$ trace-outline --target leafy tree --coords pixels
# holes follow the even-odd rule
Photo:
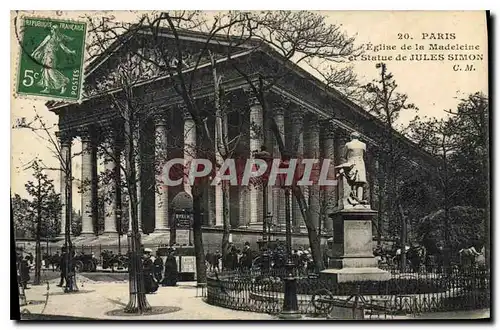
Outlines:
[[[30,211],[29,206],[29,200],[22,198],[19,194],[15,194],[11,199],[12,203],[12,213],[15,233],[17,238],[27,238],[34,237],[35,232],[34,227],[33,215]]]
[[[452,251],[457,251],[463,248],[468,248],[477,241],[484,241],[483,230],[485,215],[485,210],[468,206],[453,206],[448,211],[448,216],[443,209],[436,211],[420,219],[417,229],[418,238],[429,251],[433,250],[437,246],[442,246],[449,245]],[[448,242],[442,238],[447,237]],[[445,219],[449,216],[449,220]]]
[[[363,103],[367,111],[384,123],[385,128],[380,137],[379,141],[381,146],[379,152],[379,159],[383,159],[381,163],[384,178],[380,184],[378,199],[383,208],[379,213],[378,225],[379,235],[382,228],[382,223],[384,212],[388,218],[389,232],[400,237],[400,245],[404,246],[407,242],[407,227],[408,221],[402,198],[401,190],[406,188],[405,179],[410,161],[410,157],[405,149],[398,146],[398,141],[402,136],[397,132],[405,130],[398,121],[402,112],[409,111],[417,112],[418,108],[413,104],[408,102],[408,96],[397,91],[398,86],[392,74],[388,71],[386,63],[379,63],[375,65],[379,72],[379,78],[364,86]],[[403,255],[402,267],[405,267],[405,259]]]
[[[40,284],[41,268],[41,242],[42,228],[45,223],[46,229],[46,234],[51,233],[53,234],[58,232],[57,228],[58,220],[57,218],[60,214],[61,206],[59,200],[59,194],[56,194],[54,189],[53,182],[42,169],[38,161],[35,160],[32,164],[33,174],[34,180],[26,182],[25,186],[28,193],[32,198],[28,203],[28,207],[29,213],[33,214],[36,226],[35,232],[36,246],[35,269],[35,275],[34,284]]]
[[[461,200],[461,205],[471,205],[485,209],[484,233],[485,243],[485,259],[488,266],[490,262],[490,195],[491,189],[489,171],[490,173],[490,162],[491,152],[489,146],[489,106],[488,97],[482,93],[477,92],[470,95],[459,104],[456,111],[450,111],[451,115],[455,116],[457,123],[458,131],[461,133],[458,139],[460,147],[460,152],[458,152],[452,157],[457,166],[460,170],[459,174],[455,178],[461,177],[468,183],[467,187],[474,187],[472,192],[464,191],[459,195]]]
[[[82,228],[82,217],[80,212],[78,212],[74,209],[73,208],[72,222],[71,227],[71,231],[74,236],[78,236],[81,234]]]
[[[433,182],[439,192],[438,199],[439,219],[443,220],[442,240],[450,251],[457,248],[456,240],[451,233],[454,219],[453,212],[465,211],[463,215],[456,215],[460,217],[467,217],[471,208],[477,211],[478,216],[484,216],[485,221],[481,221],[484,227],[483,234],[479,236],[486,240],[486,260],[489,261],[489,213],[488,196],[489,192],[488,169],[488,113],[489,109],[487,98],[480,93],[476,93],[461,101],[456,111],[447,110],[449,117],[439,120],[433,118],[422,121],[415,121],[410,124],[411,131],[410,136],[420,146],[440,159],[440,165],[432,172]],[[474,234],[478,233],[476,228]]]

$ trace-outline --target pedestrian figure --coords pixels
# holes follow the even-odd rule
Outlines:
[[[235,270],[237,267],[238,261],[238,257],[236,251],[236,249],[233,245],[229,251],[229,252],[226,256],[224,261],[223,262],[223,266],[225,270]]]
[[[153,274],[153,261],[151,258],[152,249],[146,248],[144,249],[143,262],[143,269],[144,285],[146,293],[153,293],[157,291],[158,287],[158,285],[155,280]]]
[[[217,272],[220,272],[220,262],[222,258],[222,255],[218,249],[215,253],[214,258],[214,266]]]
[[[30,279],[30,274],[29,276],[30,269],[29,260],[29,256],[26,256],[21,262],[21,283],[24,289],[28,289],[27,286],[27,284]]]
[[[169,251],[167,258],[165,262],[165,273],[164,278],[162,284],[164,286],[176,286],[178,278],[178,268],[175,256],[175,250],[173,249]]]
[[[66,280],[67,270],[67,253],[65,248],[63,246],[62,250],[62,254],[61,252],[59,263],[60,271],[60,281],[58,285],[57,286],[61,288]]]
[[[52,270],[54,271],[58,270],[61,266],[61,254],[60,256],[59,251],[56,251],[55,255],[51,257]]]
[[[237,259],[236,269],[241,271],[242,267],[241,266],[241,262],[243,255],[241,250],[239,249],[237,249],[236,252],[237,257],[236,261]]]
[[[154,276],[157,282],[160,283],[162,279],[162,274],[164,270],[164,264],[163,260],[160,255],[159,251],[157,249],[156,256],[156,257],[153,264],[154,264]]]

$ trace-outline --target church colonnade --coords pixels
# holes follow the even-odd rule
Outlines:
[[[197,143],[206,143],[197,137],[193,118],[176,104],[168,108],[162,108],[147,118],[152,121],[150,126],[145,125],[134,140],[139,151],[136,164],[139,227],[148,233],[168,231],[171,217],[170,203],[175,194],[183,190],[190,193],[189,182],[177,187],[168,187],[162,183],[166,181],[166,173],[156,170],[150,159],[166,158],[183,158],[186,164],[194,157]],[[81,164],[81,195],[82,235],[96,235],[95,229],[98,217],[97,198],[104,198],[104,234],[116,234],[122,199],[120,180],[120,167],[117,161],[123,156],[123,137],[118,136],[120,131],[111,125],[98,132],[91,126],[59,132],[61,155],[71,155],[71,140],[80,137],[82,143]],[[273,116],[287,150],[293,150],[298,158],[330,159],[329,175],[334,174],[334,166],[343,162],[342,149],[348,138],[349,131],[332,121],[280,97],[271,103],[269,116]],[[268,187],[267,211],[263,209],[263,187],[251,185],[230,188],[229,212],[232,228],[248,228],[262,230],[265,212],[271,218],[276,230],[285,231],[285,195],[282,189],[275,187]],[[252,153],[265,144],[275,159],[281,157],[277,143],[269,129],[262,107],[257,98],[246,93],[247,97],[245,101],[247,108],[242,110],[248,123],[240,123],[241,132],[229,129],[229,141],[232,134],[241,134],[240,143],[245,157],[252,157]],[[337,185],[321,189],[317,186],[301,187],[311,211],[314,226],[327,234],[332,231],[332,223],[326,214],[336,206],[339,194]],[[221,227],[223,223],[222,188],[218,185],[208,187],[204,195],[204,226]],[[292,195],[290,215],[294,232],[306,232],[305,226],[299,205]],[[98,154],[102,154],[104,170],[112,175],[98,192]],[[61,169],[62,235],[64,231],[66,193],[64,187],[67,173]],[[169,134],[177,134],[178,141],[173,141]],[[215,120],[207,120],[211,126],[215,126]],[[217,150],[215,139],[211,150]],[[146,231],[145,224],[148,220],[150,226]],[[215,131],[215,127],[210,127],[211,135]],[[98,146],[106,152],[98,153]],[[146,157],[147,151],[154,157]],[[103,191],[107,196],[98,196]]]

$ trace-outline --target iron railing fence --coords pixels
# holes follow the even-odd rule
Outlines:
[[[391,278],[387,281],[369,281],[337,283],[331,278],[310,274],[301,270],[296,272],[298,306],[301,314],[315,316],[326,314],[334,305],[347,307],[353,296],[358,295],[362,297],[366,311],[381,310],[386,314],[417,314],[427,312],[454,311],[490,308],[490,274],[487,269],[471,268],[442,273],[391,273]],[[260,270],[234,271],[208,274],[206,303],[232,309],[277,314],[282,310],[284,294],[284,278],[287,272],[283,270],[271,270],[267,273]]]

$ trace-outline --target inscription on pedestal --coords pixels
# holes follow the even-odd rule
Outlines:
[[[188,245],[189,243],[189,230],[183,229],[177,229],[176,232],[176,243],[179,245]]]
[[[344,256],[348,257],[353,256],[373,256],[372,247],[372,225],[371,221],[361,221],[352,220],[344,222]]]

